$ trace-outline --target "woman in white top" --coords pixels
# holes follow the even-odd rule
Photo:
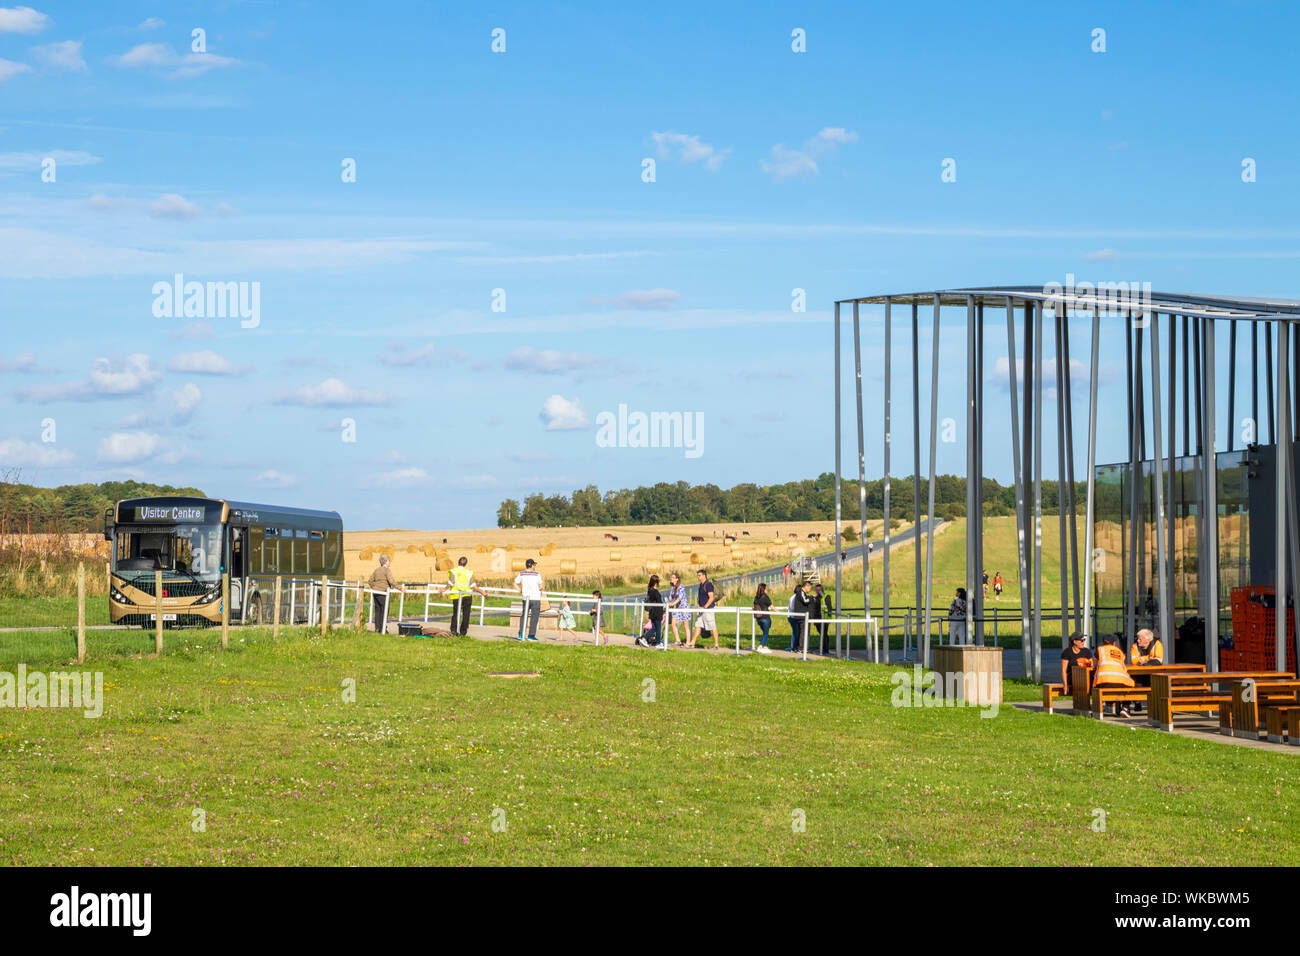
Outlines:
[[[540,574],[536,569],[536,561],[530,558],[525,561],[525,569],[517,574],[514,584],[522,596],[519,632],[516,639],[522,641],[537,641],[536,632],[541,611],[543,582]],[[528,622],[527,636],[525,638],[525,621]]]

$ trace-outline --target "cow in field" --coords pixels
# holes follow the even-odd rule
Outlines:
[[[660,536],[658,535],[655,536],[655,541],[658,542],[661,540]]]
[[[610,535],[611,540],[614,542],[618,542],[619,538],[615,535]]]
[[[691,542],[702,542],[705,540],[703,536],[699,535],[691,535]]]
[[[604,533],[604,535],[603,535],[605,539],[612,539],[615,537],[610,533]]]
[[[744,536],[749,536],[749,532],[747,531],[742,531],[741,535],[742,534]]]

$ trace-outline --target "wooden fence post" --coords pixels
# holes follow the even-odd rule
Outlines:
[[[363,626],[364,604],[364,599],[365,591],[359,584],[358,589],[358,598],[355,613],[355,629],[361,631]]]
[[[159,657],[163,650],[163,600],[162,571],[158,569],[155,573],[155,615],[156,621],[155,652]]]
[[[221,643],[223,650],[228,648],[228,644],[230,613],[230,584],[229,573],[225,572],[222,576],[222,598],[221,621]]]
[[[328,608],[329,610],[328,593],[328,576],[322,576],[321,581],[321,628],[322,636],[328,633],[329,627]]]
[[[275,579],[274,601],[273,634],[273,641],[278,640],[280,624],[281,579],[281,575],[277,575]]]
[[[85,663],[86,655],[86,618],[85,611],[86,589],[86,579],[84,563],[79,563],[77,575],[77,658],[79,664]]]

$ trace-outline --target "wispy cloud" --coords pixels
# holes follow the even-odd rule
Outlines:
[[[760,168],[771,176],[773,182],[779,182],[794,178],[813,178],[819,174],[818,160],[824,158],[840,146],[854,142],[858,139],[858,134],[841,127],[825,127],[814,136],[805,142],[800,150],[790,149],[780,143],[773,146],[768,159],[760,161]]]
[[[134,353],[123,358],[102,357],[95,359],[87,380],[33,385],[20,388],[14,394],[21,401],[34,402],[64,400],[81,401],[123,398],[137,395],[149,390],[161,375],[148,356],[142,353]]]
[[[380,356],[380,360],[383,364],[395,367],[406,367],[424,365],[429,365],[436,351],[433,342],[428,342],[421,346],[413,347],[403,342],[395,342],[390,344]]]
[[[172,372],[218,376],[236,376],[246,374],[250,366],[230,362],[227,358],[212,350],[203,350],[192,352],[178,353],[169,360],[167,369]]]
[[[57,165],[80,166],[95,164],[101,161],[100,157],[84,151],[73,151],[57,149],[44,151],[33,151],[0,153],[0,169],[9,170],[33,170],[41,168],[43,161],[47,159],[53,159]]]
[[[512,350],[507,356],[505,364],[508,369],[515,371],[549,374],[571,374],[603,364],[606,360],[598,356],[574,352],[564,352],[549,349],[541,350],[526,346]]]
[[[681,294],[675,290],[660,288],[646,290],[634,290],[611,296],[593,296],[588,298],[588,304],[609,306],[621,309],[660,310],[672,308],[681,298]]]
[[[259,487],[272,488],[290,488],[295,487],[299,484],[297,476],[272,469],[268,469],[261,472],[253,478],[253,483]]]
[[[388,404],[389,398],[385,393],[353,387],[336,378],[328,378],[314,386],[305,386],[276,397],[273,403],[281,405],[298,405],[310,407],[338,407]]]
[[[189,77],[201,75],[213,69],[226,68],[242,65],[240,60],[211,53],[178,53],[170,45],[163,43],[141,43],[123,54],[109,57],[107,62],[118,67],[130,69],[152,69],[165,71],[176,77]]]
[[[179,220],[191,220],[202,214],[201,208],[196,204],[175,193],[168,193],[162,195],[156,200],[147,204],[150,215],[160,218]]]
[[[0,59],[0,85],[2,85],[14,76],[25,73],[33,72],[31,67],[25,64],[5,59]]]
[[[31,51],[34,59],[48,70],[70,72],[89,72],[88,66],[82,55],[82,41],[68,40],[35,47]]]
[[[700,162],[712,172],[716,172],[731,152],[730,148],[720,150],[712,145],[702,142],[698,135],[690,135],[669,131],[657,132],[650,133],[656,144],[658,158],[664,160],[676,159],[687,165]]]
[[[15,467],[29,466],[44,467],[55,467],[71,464],[75,459],[75,455],[71,450],[59,448],[53,444],[23,441],[18,439],[0,439],[0,465]]]
[[[30,34],[39,32],[50,25],[51,21],[50,16],[25,6],[9,8],[0,7],[0,33],[15,33]]]

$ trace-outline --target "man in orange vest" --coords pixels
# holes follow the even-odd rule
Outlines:
[[[1119,647],[1115,635],[1108,635],[1103,639],[1103,643],[1098,652],[1096,668],[1094,673],[1093,686],[1135,687],[1133,678],[1127,672],[1124,653]],[[1118,716],[1127,717],[1132,716],[1126,704],[1114,704],[1114,711]]]
[[[1136,634],[1134,643],[1129,650],[1129,666],[1152,665],[1159,665],[1163,663],[1164,652],[1162,642],[1156,637],[1151,629],[1141,629]],[[1150,686],[1150,675],[1139,675],[1134,678],[1138,686]],[[1139,702],[1134,704],[1133,708],[1134,712],[1141,712],[1145,706]]]

